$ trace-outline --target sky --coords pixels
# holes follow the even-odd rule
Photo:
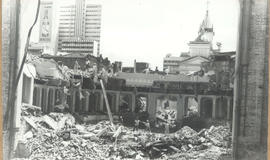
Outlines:
[[[87,3],[92,4],[102,4],[101,35],[101,53],[103,57],[107,57],[112,61],[122,61],[124,66],[132,66],[135,58],[137,62],[150,62],[151,69],[157,66],[162,70],[163,62],[163,58],[169,53],[175,56],[180,56],[181,52],[188,52],[188,43],[196,38],[198,33],[199,27],[206,13],[207,5],[207,0],[87,0]],[[235,0],[209,0],[209,4],[208,6],[211,22],[213,23],[215,35],[213,44],[215,45],[215,42],[222,42],[222,51],[236,51],[238,26],[239,2]],[[59,0],[60,3],[65,2],[65,3],[69,0]]]

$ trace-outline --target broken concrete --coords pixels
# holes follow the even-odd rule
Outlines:
[[[138,129],[140,131],[133,132],[131,128],[118,124],[112,127],[109,121],[102,121],[96,124],[77,124],[70,114],[56,113],[50,113],[52,114],[42,116],[42,120],[34,120],[30,122],[35,130],[28,131],[25,135],[27,137],[25,141],[25,148],[30,151],[29,159],[33,159],[43,157],[47,159],[102,159],[107,158],[130,159],[137,159],[162,158],[166,157],[169,159],[188,159],[192,157],[200,157],[203,159],[211,155],[215,155],[212,157],[218,157],[223,154],[230,154],[230,146],[229,148],[225,145],[227,141],[224,136],[229,135],[229,129],[224,126],[211,127],[198,132],[187,126],[183,127],[175,133],[167,134],[151,133],[145,130]],[[32,117],[25,119],[36,119],[33,115]],[[45,122],[48,125],[40,125]]]

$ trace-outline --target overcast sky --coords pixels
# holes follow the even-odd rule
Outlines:
[[[138,61],[149,62],[152,68],[158,65],[161,70],[162,69],[163,59],[169,52],[174,56],[179,56],[181,52],[185,52],[188,51],[187,43],[195,39],[197,35],[200,24],[205,16],[207,5],[207,0],[87,0],[87,3],[102,4],[102,12],[101,47],[101,52],[105,58],[106,57],[113,61],[122,61],[124,66],[131,66],[135,58]],[[231,51],[236,50],[236,43],[238,24],[239,5],[237,0],[209,0],[209,11],[211,22],[213,23],[215,32],[214,41],[221,42],[223,51]],[[64,3],[66,0],[62,0]]]

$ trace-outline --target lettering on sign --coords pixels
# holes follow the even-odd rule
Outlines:
[[[41,3],[40,10],[40,26],[39,41],[42,42],[50,42],[51,38],[52,24],[52,3]]]

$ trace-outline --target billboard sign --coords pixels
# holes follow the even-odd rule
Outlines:
[[[40,11],[40,23],[39,40],[41,42],[49,42],[51,41],[52,27],[52,2],[41,2]]]

